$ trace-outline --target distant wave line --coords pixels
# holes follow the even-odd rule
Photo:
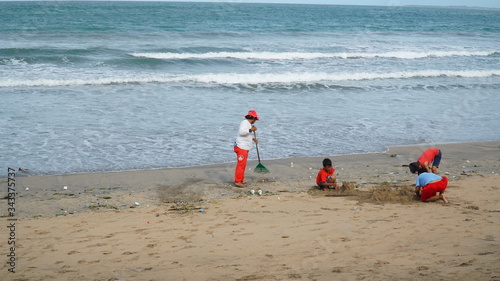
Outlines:
[[[346,52],[334,53],[328,53],[288,52],[221,52],[195,53],[174,53],[170,52],[158,53],[132,53],[131,56],[144,58],[180,60],[191,59],[236,59],[247,60],[251,59],[260,60],[304,60],[328,58],[338,58],[342,59],[359,58],[387,58],[410,59],[417,59],[433,57],[450,57],[455,56],[459,57],[478,56],[488,56],[496,54],[498,52],[488,51],[469,52],[457,51],[435,51],[433,52],[398,52],[376,53],[350,53]]]
[[[390,79],[430,78],[441,77],[483,78],[495,76],[500,76],[500,70],[493,70],[483,71],[477,70],[459,71],[427,70],[425,71],[382,73],[335,73],[313,72],[305,73],[255,74],[241,74],[235,73],[213,74],[185,75],[171,76],[173,75],[161,75],[154,77],[133,77],[129,78],[117,77],[89,79],[41,79],[27,80],[5,79],[0,82],[0,87],[45,87],[68,86],[99,85],[125,84],[136,83],[190,83],[213,84],[229,85],[236,84],[250,85],[263,84],[274,84],[279,83],[284,84],[315,83],[326,84],[345,81],[358,81],[367,80]]]

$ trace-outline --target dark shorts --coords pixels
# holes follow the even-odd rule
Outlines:
[[[325,186],[321,183],[318,183],[317,185],[319,189],[323,190],[325,188],[330,188]],[[326,182],[332,182],[332,176],[328,176],[326,180]]]
[[[435,156],[434,160],[433,161],[432,166],[434,166],[439,167],[442,156],[441,150],[439,150],[439,154]]]

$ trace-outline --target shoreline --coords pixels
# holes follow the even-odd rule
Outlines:
[[[464,141],[442,142],[434,142],[431,144],[427,143],[402,145],[395,145],[387,146],[385,150],[379,151],[366,152],[342,154],[333,154],[326,156],[294,156],[283,158],[279,158],[261,159],[262,162],[269,162],[285,160],[305,158],[312,158],[333,157],[354,155],[375,154],[386,153],[393,148],[404,147],[426,147],[459,144],[466,144],[500,142],[500,140],[486,140],[484,141]],[[176,169],[190,169],[210,167],[226,165],[235,165],[235,161],[228,162],[207,164],[203,164],[192,166],[166,167],[136,169],[116,170],[104,171],[82,172],[76,172],[61,174],[45,174],[43,173],[30,175],[29,172],[25,172],[17,170],[16,172],[22,175],[19,177],[39,177],[62,176],[67,176],[87,174],[97,174],[120,173],[163,170]],[[0,176],[0,181],[7,178],[4,176]],[[253,161],[256,163],[257,159],[248,160],[249,163]],[[255,151],[254,147],[251,152],[251,153]],[[15,168],[19,170],[23,168]],[[29,171],[31,169],[25,169]]]
[[[334,157],[354,155],[377,154],[381,154],[389,152],[392,148],[433,147],[445,145],[466,144],[472,144],[491,143],[500,142],[500,140],[487,140],[485,141],[474,141],[470,142],[466,141],[446,142],[434,142],[431,144],[425,143],[419,144],[397,145],[388,146],[385,150],[381,151],[364,152],[343,154],[333,154],[326,156],[294,156],[283,158],[279,158],[261,159],[261,162],[268,162],[306,158],[315,158]],[[120,173],[135,172],[150,171],[184,169],[207,168],[226,165],[235,165],[235,161],[228,162],[207,164],[203,164],[192,166],[166,167],[134,169],[102,171],[86,172],[78,172],[63,174],[36,174],[30,175],[29,172],[17,171],[15,172],[23,175],[19,177],[38,177],[67,176],[91,174],[103,174]],[[247,162],[257,162],[257,159],[252,159]],[[0,176],[0,181],[7,178],[4,176]],[[254,147],[251,152],[255,151]],[[16,169],[22,169],[21,167]]]

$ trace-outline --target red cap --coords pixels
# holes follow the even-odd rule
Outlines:
[[[250,110],[245,117],[249,116],[255,118],[253,119],[259,120],[259,118],[256,111],[252,110]]]

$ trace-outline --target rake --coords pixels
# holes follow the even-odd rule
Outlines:
[[[259,151],[258,147],[258,143],[256,143],[256,148],[259,164],[255,167],[254,172],[259,173],[269,173],[270,171],[261,163]],[[254,130],[254,138],[257,139],[256,137],[256,133]]]

